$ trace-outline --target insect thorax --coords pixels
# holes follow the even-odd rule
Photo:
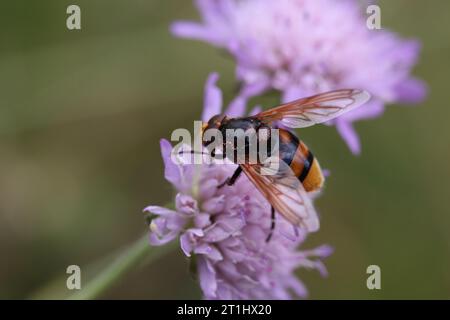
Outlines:
[[[229,119],[222,124],[219,129],[222,135],[223,143],[223,149],[224,153],[228,159],[235,163],[259,163],[272,155],[277,151],[278,141],[277,136],[275,137],[276,141],[272,141],[273,131],[274,130],[257,119],[249,117],[250,118],[243,118]]]

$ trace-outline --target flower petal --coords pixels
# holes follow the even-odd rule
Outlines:
[[[246,98],[242,96],[236,96],[229,105],[225,112],[225,114],[229,116],[230,117],[237,117],[244,116],[246,107]]]
[[[427,88],[426,84],[422,81],[418,79],[414,78],[409,78],[399,83],[396,87],[397,100],[402,103],[419,103],[426,99],[427,92]]]
[[[177,164],[172,161],[171,156],[172,146],[169,141],[165,139],[161,139],[160,142],[161,152],[165,168],[165,177],[167,181],[171,182],[174,187],[178,187],[181,182],[181,168]]]
[[[225,230],[221,227],[216,224],[210,227],[209,227],[205,233],[204,240],[208,242],[219,242],[225,239],[230,236],[230,232]]]
[[[202,25],[198,23],[194,23],[189,21],[179,21],[174,23],[170,27],[170,32],[175,36],[182,38],[187,38],[199,40],[209,41],[213,43],[220,44],[223,37],[218,36],[216,33],[209,30]]]
[[[302,297],[303,298],[308,296],[308,292],[306,288],[302,282],[298,280],[299,279],[294,276],[289,278],[289,286],[295,293],[298,297]]]
[[[256,106],[252,109],[251,110],[249,114],[251,116],[253,116],[261,112],[262,110],[261,106],[257,105],[259,106]]]
[[[200,281],[200,285],[204,294],[207,299],[212,299],[217,297],[216,293],[217,289],[216,273],[210,262],[204,257],[199,256],[198,261],[197,259],[198,265],[198,273]]]
[[[188,215],[192,215],[199,211],[198,210],[197,201],[189,195],[181,194],[183,193],[178,193],[176,196],[175,201],[177,210]]]
[[[336,127],[339,133],[353,154],[360,154],[361,150],[361,147],[359,138],[351,123],[344,121],[337,121],[336,123]]]
[[[166,208],[165,207],[155,206],[149,206],[144,209],[144,212],[147,212],[155,214],[161,216],[166,217],[168,216],[177,214],[177,212]]]
[[[218,249],[215,246],[206,244],[202,244],[198,246],[197,246],[194,251],[197,254],[202,254],[208,257],[208,259],[210,259],[215,262],[223,259],[222,255]]]
[[[173,231],[170,232],[160,237],[155,233],[150,233],[149,240],[150,244],[156,246],[164,245],[165,244],[171,241],[177,237],[178,233],[179,232]]]
[[[182,250],[187,257],[190,257],[192,252],[193,248],[191,241],[189,238],[189,234],[185,233],[180,237],[180,245]]]
[[[210,74],[206,82],[204,92],[204,107],[202,115],[202,121],[207,122],[213,116],[221,113],[222,105],[222,93],[220,89],[215,85],[219,77],[218,73],[215,72]]]
[[[204,202],[202,206],[202,210],[211,214],[215,214],[221,212],[223,209],[225,205],[225,195],[222,195],[209,199]]]

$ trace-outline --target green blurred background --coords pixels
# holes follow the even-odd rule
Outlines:
[[[204,82],[209,72],[218,71],[221,75],[220,85],[228,102],[235,92],[233,61],[214,48],[199,42],[176,39],[167,32],[170,22],[177,19],[196,19],[197,15],[191,1],[107,1],[67,0],[27,1],[2,1],[0,8],[0,215],[0,298],[62,297],[67,294],[64,275],[67,265],[76,264],[84,268],[134,241],[147,231],[141,210],[148,204],[166,204],[173,196],[169,184],[164,180],[158,142],[175,128],[183,127],[192,128],[192,120],[198,119],[201,111]],[[450,298],[450,170],[449,109],[450,1],[381,0],[382,26],[393,29],[404,36],[417,37],[423,41],[423,52],[415,74],[429,83],[430,91],[427,101],[418,107],[391,106],[382,118],[356,124],[363,146],[362,156],[352,156],[333,127],[317,126],[300,133],[331,173],[324,194],[316,203],[322,217],[322,230],[309,238],[304,248],[328,242],[336,251],[326,262],[330,275],[324,280],[315,271],[299,270],[313,299],[328,298]],[[199,298],[201,293],[189,274],[186,260],[178,250],[152,264],[138,268],[101,297],[106,298]],[[75,2],[82,10],[82,31],[66,30],[66,7]],[[371,264],[380,265],[382,272],[382,290],[369,291],[366,287],[366,267]],[[274,104],[275,100],[266,99],[267,106]]]

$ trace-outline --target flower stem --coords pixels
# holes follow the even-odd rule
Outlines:
[[[151,247],[148,241],[148,235],[145,235],[127,248],[95,277],[74,294],[68,297],[69,300],[80,300],[95,299],[116,283],[125,275],[130,271],[138,266],[145,261],[147,263],[155,260],[171,251],[175,248],[176,244],[174,243],[169,244],[159,247]]]

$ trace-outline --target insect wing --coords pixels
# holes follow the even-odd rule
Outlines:
[[[270,123],[278,120],[288,127],[295,128],[301,128],[311,126],[315,124],[326,122],[333,119],[362,105],[370,99],[370,95],[367,91],[352,89],[342,89],[328,92],[296,100],[262,112],[254,116],[265,123]]]
[[[319,230],[319,221],[317,215],[309,197],[303,186],[291,169],[282,159],[273,159],[262,164],[242,164],[241,167],[249,179],[270,203],[274,207],[277,212],[294,225],[305,228],[308,232],[313,232]]]

